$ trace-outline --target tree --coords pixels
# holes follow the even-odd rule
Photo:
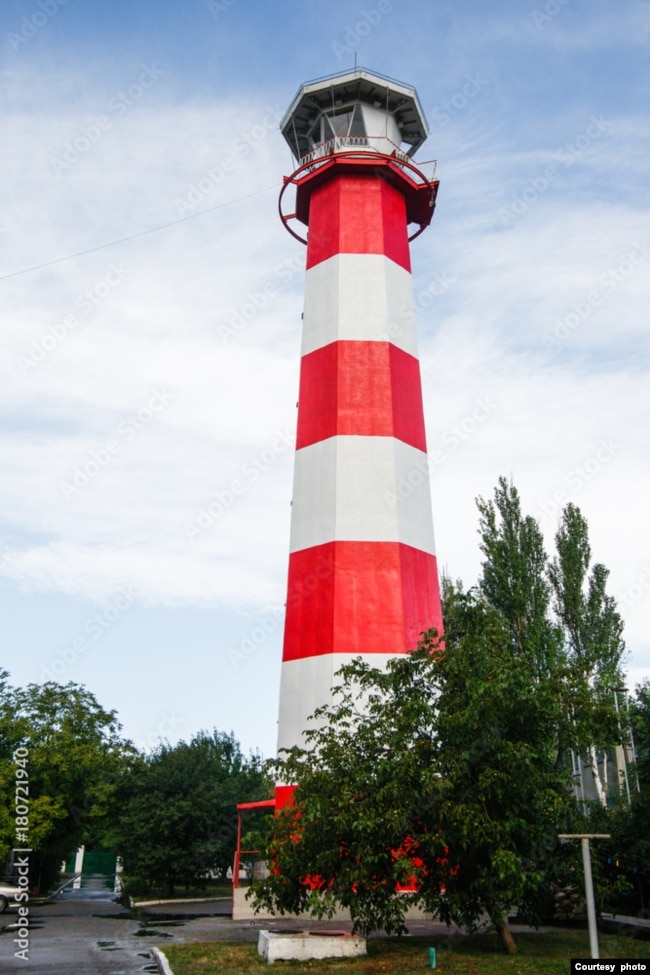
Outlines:
[[[135,767],[125,776],[118,793],[118,806],[111,840],[123,860],[125,873],[131,882],[164,886],[171,894],[178,883],[202,883],[211,871],[224,875],[233,862],[237,831],[236,802],[268,797],[271,786],[261,770],[261,760],[256,755],[245,759],[234,736],[215,731],[211,734],[200,732],[188,743],[181,741],[176,745],[162,744],[147,756],[141,756]]]
[[[650,905],[648,898],[650,894],[650,820],[650,680],[646,680],[637,687],[632,702],[632,722],[637,758],[636,769],[633,770],[635,781],[632,787],[634,798],[631,809],[631,823],[623,838],[629,845],[626,858],[628,867],[632,876],[638,873],[643,875],[638,879],[640,889],[645,891],[645,900],[642,892],[640,907],[647,912]]]
[[[536,667],[540,675],[547,675],[553,671],[561,654],[561,634],[549,619],[550,586],[546,578],[547,560],[542,534],[536,521],[530,516],[523,517],[517,489],[501,477],[494,492],[494,502],[478,498],[480,547],[486,558],[479,583],[481,591],[489,603],[501,612],[508,628],[512,642],[521,656],[536,661]]]
[[[8,684],[8,673],[0,676],[0,777],[5,798],[0,819],[1,837],[4,855],[17,845],[15,807],[17,764],[14,757],[18,748],[25,775],[19,780],[28,785],[28,792],[20,791],[28,806],[28,841],[30,848],[30,885],[46,890],[58,875],[61,862],[104,825],[119,774],[129,763],[136,751],[121,735],[115,711],[106,711],[97,701],[93,694],[80,685],[48,683],[15,689]]]
[[[535,640],[513,640],[510,621],[479,593],[463,593],[461,586],[445,585],[445,635],[451,650],[440,662],[439,733],[442,762],[441,778],[447,798],[442,829],[459,868],[453,879],[453,897],[457,900],[456,919],[470,926],[482,912],[488,912],[507,950],[513,950],[506,922],[510,908],[517,905],[520,916],[535,922],[545,887],[544,867],[557,847],[557,832],[565,826],[571,809],[569,776],[557,757],[557,730],[562,721],[562,704],[558,699],[556,676],[550,662],[555,654],[553,633],[532,617]]]
[[[555,598],[555,611],[565,633],[566,683],[571,689],[570,710],[578,750],[588,755],[597,796],[602,806],[607,807],[607,763],[603,762],[604,778],[600,776],[597,760],[597,749],[607,750],[621,740],[620,718],[616,711],[616,693],[624,683],[621,668],[624,646],[622,637],[623,623],[613,598],[606,593],[608,570],[601,564],[595,564],[588,575],[591,558],[587,523],[578,508],[569,503],[563,511],[561,524],[556,536],[557,557],[550,564],[548,573]]]
[[[621,801],[602,815],[603,830],[612,834],[612,840],[607,844],[602,844],[604,864],[603,869],[610,887],[623,876],[630,887],[613,907],[617,912],[631,914],[641,911],[646,917],[650,908],[650,794],[650,681],[646,680],[637,686],[629,701],[630,722],[636,754],[636,764],[628,769],[631,802]]]
[[[636,692],[632,702],[633,728],[637,758],[637,764],[636,771],[638,775],[640,792],[647,793],[650,798],[650,679],[646,680],[636,687]],[[647,836],[650,840],[650,831]]]
[[[254,886],[254,903],[281,912],[313,911],[317,916],[330,916],[338,904],[349,908],[356,930],[405,931],[404,913],[415,904],[449,922],[472,926],[487,912],[508,951],[516,950],[506,919],[512,905],[528,906],[542,883],[535,859],[554,842],[568,805],[567,775],[556,768],[548,730],[552,699],[535,688],[530,668],[513,649],[503,617],[477,595],[447,587],[445,647],[441,646],[432,630],[415,653],[389,661],[386,671],[371,668],[359,660],[341,670],[342,681],[335,704],[318,712],[324,725],[308,733],[308,749],[293,748],[274,768],[281,780],[297,783],[294,805],[279,812],[268,854],[274,867],[269,878]]]
[[[556,699],[554,723],[556,766],[570,768],[584,760],[589,766],[600,813],[581,794],[582,804],[573,810],[573,823],[567,831],[613,832],[619,835],[612,847],[598,847],[594,860],[594,879],[602,901],[606,883],[599,884],[598,858],[605,850],[615,863],[626,844],[620,838],[630,826],[628,811],[617,797],[618,783],[607,783],[607,753],[626,739],[625,716],[617,712],[617,695],[625,681],[621,669],[624,652],[623,623],[613,598],[605,592],[609,571],[601,564],[592,564],[587,521],[575,505],[569,504],[563,509],[555,539],[556,556],[550,561],[545,552],[541,531],[533,518],[523,516],[518,491],[505,478],[500,478],[492,501],[479,500],[481,549],[486,557],[479,586],[486,599],[502,613],[507,622],[513,643],[524,653],[536,656],[549,693]],[[572,857],[558,848],[541,865],[550,887],[560,887],[572,876]],[[607,893],[610,899],[616,888],[613,877],[607,877]],[[599,767],[598,752],[604,757]],[[616,816],[610,808],[615,801]]]
[[[574,808],[568,759],[570,749],[584,751],[618,741],[615,701],[608,693],[620,675],[621,621],[605,591],[606,570],[596,565],[585,583],[590,558],[586,524],[577,508],[568,506],[557,538],[558,558],[550,567],[536,520],[522,514],[518,491],[501,477],[492,501],[479,500],[481,549],[486,556],[478,589],[468,592],[447,582],[444,588],[445,645],[431,631],[417,652],[389,662],[386,671],[373,670],[359,661],[341,671],[342,683],[335,704],[316,713],[323,725],[309,732],[307,749],[293,749],[273,767],[278,780],[296,783],[295,804],[277,815],[268,854],[274,867],[270,877],[253,888],[254,903],[282,912],[309,910],[319,916],[331,915],[337,903],[349,908],[357,930],[403,931],[407,905],[416,904],[446,920],[472,926],[487,912],[509,952],[515,948],[506,920],[512,905],[533,919],[557,857],[557,832],[566,832]],[[583,641],[579,653],[573,636],[578,627]],[[395,893],[407,880],[410,893]],[[576,569],[574,550],[582,553]]]
[[[554,682],[556,695],[563,705],[557,724],[557,763],[568,762],[572,750],[589,757],[597,793],[602,804],[606,804],[605,790],[599,776],[596,758],[597,749],[606,750],[619,743],[621,734],[614,693],[623,683],[621,668],[624,646],[622,638],[623,624],[612,597],[606,595],[607,568],[596,563],[588,576],[591,557],[587,521],[576,506],[568,504],[562,513],[560,526],[555,538],[557,555],[549,564],[539,527],[533,518],[522,515],[518,491],[501,477],[491,502],[479,499],[481,549],[486,556],[479,585],[487,600],[505,616],[513,643],[525,654],[536,658],[541,672]]]

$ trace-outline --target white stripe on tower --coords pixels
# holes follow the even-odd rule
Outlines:
[[[389,658],[414,648],[422,631],[434,626],[443,632],[432,522],[421,388],[412,295],[405,200],[398,188],[367,168],[363,171],[335,171],[311,191],[309,207],[309,233],[289,573],[280,700],[279,749],[302,745],[310,713],[330,700],[333,676],[342,664],[361,654],[373,666],[384,666]]]
[[[310,268],[306,276],[302,346],[302,356],[338,340],[388,342],[417,358],[418,354],[411,273],[382,254],[348,254],[334,256]]]

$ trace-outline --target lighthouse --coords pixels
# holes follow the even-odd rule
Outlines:
[[[329,701],[338,668],[359,656],[373,666],[383,667],[390,658],[416,648],[422,630],[442,626],[410,259],[410,242],[429,226],[439,183],[414,164],[413,156],[429,132],[415,89],[360,67],[301,86],[280,125],[298,166],[284,181],[280,198],[280,215],[288,231],[306,244],[306,268],[295,461],[279,714],[278,750],[304,745],[310,714]],[[281,785],[275,797],[279,806],[288,798]]]

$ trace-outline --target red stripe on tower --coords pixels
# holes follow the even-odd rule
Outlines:
[[[435,556],[410,546],[394,542],[335,541],[293,553],[290,560],[289,580],[284,647],[284,661],[328,653],[347,654],[351,656],[383,654],[392,655],[416,647],[422,629],[440,624],[440,606],[436,593],[438,581]]]
[[[335,435],[393,436],[423,451],[426,447],[419,364],[417,358],[387,342],[343,341],[331,343],[302,357],[297,442],[298,449]]]
[[[382,179],[369,175],[340,175],[315,189],[310,198],[309,233],[307,260],[307,269],[339,253],[383,254],[410,272],[410,258],[407,233],[405,198],[401,193]],[[312,207],[318,209],[319,219],[313,220]]]
[[[279,749],[302,745],[310,713],[330,700],[334,674],[343,663],[360,655],[376,666],[415,647],[421,632],[433,626],[443,631],[432,522],[423,407],[410,271],[409,223],[424,229],[431,218],[437,183],[426,180],[401,147],[405,142],[415,149],[426,135],[426,125],[414,90],[360,69],[301,88],[281,127],[301,165],[288,182],[296,186],[296,215],[309,229],[289,570],[280,700]]]

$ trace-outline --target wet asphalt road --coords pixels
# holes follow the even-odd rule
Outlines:
[[[15,956],[20,947],[16,943],[18,914],[15,906],[0,916],[0,972],[25,972],[31,975],[128,975],[158,971],[151,952],[152,945],[164,949],[166,944],[190,940],[257,940],[257,930],[265,925],[261,922],[234,924],[230,918],[230,900],[169,906],[159,906],[129,911],[115,902],[113,893],[103,877],[84,878],[84,888],[67,892],[55,901],[40,905],[30,904],[28,961]]]

